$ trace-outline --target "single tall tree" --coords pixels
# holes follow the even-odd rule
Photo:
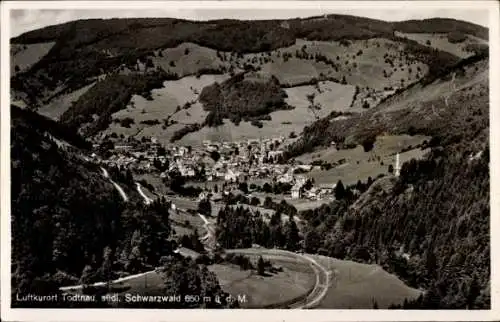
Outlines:
[[[258,274],[262,276],[265,274],[265,264],[263,259],[261,255],[258,260],[257,266]]]
[[[335,198],[338,200],[340,200],[344,198],[346,193],[345,188],[341,180],[339,180],[336,185],[335,188],[334,195],[335,193]]]

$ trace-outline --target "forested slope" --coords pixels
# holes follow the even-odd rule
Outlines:
[[[249,21],[227,20],[220,20],[201,22],[164,18],[132,19],[98,19],[80,20],[27,32],[11,40],[13,44],[28,44],[48,42],[56,42],[50,51],[28,70],[16,74],[12,79],[13,90],[27,94],[30,105],[36,105],[61,91],[73,91],[88,84],[100,75],[108,73],[123,65],[134,66],[138,60],[144,60],[154,54],[155,50],[175,47],[183,43],[190,42],[223,52],[248,53],[265,52],[293,45],[298,38],[310,40],[343,41],[346,45],[351,40],[382,38],[390,39],[405,45],[407,51],[429,66],[431,70],[440,70],[453,63],[457,57],[441,51],[430,49],[406,38],[396,37],[394,32],[398,30],[409,31],[431,24],[433,32],[450,32],[456,29],[481,37],[487,37],[487,28],[458,21],[451,22],[445,19],[437,19],[430,21],[414,21],[394,23],[352,16],[336,15],[303,19]]]
[[[375,136],[386,133],[403,134],[424,134],[438,138],[447,137],[447,143],[476,136],[489,120],[485,117],[489,112],[488,78],[487,73],[489,53],[483,53],[462,61],[440,72],[432,74],[404,90],[398,91],[384,100],[376,107],[362,114],[355,114],[343,120],[334,120],[335,114],[319,120],[305,128],[299,140],[288,146],[285,156],[291,158],[329,145],[334,140],[339,147],[348,147],[354,144],[362,144],[367,140],[373,140]],[[452,79],[452,74],[456,75],[456,82],[462,84],[459,88]]]
[[[440,108],[440,114],[426,127],[433,137],[430,142],[433,151],[424,159],[419,161],[413,160],[403,165],[400,177],[391,179],[384,178],[377,181],[354,203],[348,200],[339,200],[328,206],[303,213],[309,224],[305,239],[305,246],[326,255],[380,264],[389,271],[396,274],[411,286],[426,289],[426,295],[417,301],[403,304],[405,308],[487,308],[490,304],[490,215],[489,112],[488,91],[479,83],[461,91],[445,111]],[[417,120],[415,116],[403,120]],[[417,126],[418,122],[404,123]]]
[[[12,283],[13,305],[19,305],[16,299],[26,294],[46,295],[57,294],[59,286],[110,280],[124,274],[138,273],[168,264],[163,270],[165,281],[165,294],[183,294],[188,291],[202,293],[201,289],[221,292],[216,278],[212,274],[188,260],[183,260],[173,253],[175,243],[170,240],[171,229],[168,211],[171,205],[164,200],[158,200],[148,207],[140,200],[131,199],[125,204],[111,182],[104,178],[97,166],[86,163],[77,147],[59,147],[57,142],[75,140],[76,134],[55,134],[47,125],[52,122],[31,112],[12,107],[11,181],[12,259]],[[172,273],[176,277],[176,284],[170,280]],[[193,304],[175,303],[180,307]],[[22,302],[23,307],[35,304]],[[47,308],[47,303],[36,304]],[[198,283],[192,284],[193,279],[198,279]],[[40,123],[31,121],[40,118]],[[185,273],[191,277],[181,277]],[[52,303],[56,306],[64,303]],[[162,256],[169,256],[161,261]]]

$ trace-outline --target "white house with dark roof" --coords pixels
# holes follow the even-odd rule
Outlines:
[[[302,187],[296,184],[291,189],[291,198],[294,199],[300,199],[302,196],[302,192],[301,194],[302,189],[301,189]]]

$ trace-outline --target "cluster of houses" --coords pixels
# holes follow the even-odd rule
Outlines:
[[[197,148],[174,145],[162,147],[155,138],[145,141],[137,142],[127,145],[115,145],[111,155],[106,159],[97,161],[107,165],[128,168],[133,171],[159,173],[162,178],[168,177],[174,170],[187,178],[202,175],[207,182],[218,181],[229,183],[247,182],[256,179],[263,179],[270,182],[287,183],[293,186],[291,190],[291,196],[295,199],[303,198],[318,199],[332,192],[334,187],[313,187],[307,190],[303,188],[308,179],[300,173],[310,172],[315,167],[310,165],[291,165],[274,163],[274,158],[284,153],[279,148],[284,145],[285,137],[260,140],[246,140],[238,142],[218,142],[204,141],[202,146]],[[95,154],[91,157],[97,158]]]

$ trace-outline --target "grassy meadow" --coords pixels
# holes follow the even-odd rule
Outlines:
[[[329,257],[318,255],[309,255],[325,268],[334,272],[330,287],[317,309],[372,309],[374,300],[380,309],[385,309],[392,304],[399,304],[403,302],[405,298],[409,299],[419,297],[420,291],[407,286],[394,275],[390,274],[377,265],[369,265],[346,260],[340,260]]]
[[[12,44],[10,50],[11,55],[10,56],[10,69],[11,75],[15,75],[17,73],[26,71],[28,69],[46,55],[55,44],[55,42],[42,42],[44,43],[22,44]]]

